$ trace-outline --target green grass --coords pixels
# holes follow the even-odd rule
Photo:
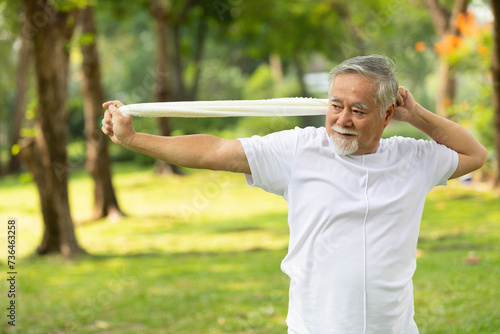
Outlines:
[[[42,228],[36,188],[32,183],[22,183],[17,176],[0,179],[0,210],[3,222],[12,216],[18,220],[19,232],[17,237],[18,261],[17,325],[15,329],[6,326],[5,312],[1,312],[0,332],[19,333],[285,333],[289,280],[278,268],[286,253],[288,236],[285,201],[278,197],[247,187],[242,176],[219,172],[189,172],[185,177],[160,177],[151,173],[149,168],[128,164],[116,165],[114,181],[121,206],[128,216],[120,221],[90,221],[92,184],[84,172],[73,173],[70,184],[70,199],[78,240],[90,254],[71,262],[52,256],[40,258],[32,255],[41,238]],[[499,199],[489,192],[463,189],[456,182],[448,187],[437,187],[429,196],[423,218],[419,246],[418,268],[414,280],[416,313],[415,317],[421,333],[500,333],[500,232],[498,226],[500,219]],[[5,276],[6,230],[4,222],[0,243],[1,278]],[[2,278],[0,289],[0,302],[5,301],[7,282]],[[470,264],[472,258],[479,263]],[[1,310],[8,306],[3,302]]]
[[[422,256],[418,260],[418,267],[414,278],[416,317],[421,333],[500,333],[500,199],[490,194],[452,186],[436,188],[428,198],[422,223],[419,244]]]

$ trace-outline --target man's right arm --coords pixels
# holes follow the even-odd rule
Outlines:
[[[178,166],[203,169],[220,170],[250,174],[250,167],[241,143],[234,139],[225,139],[209,135],[194,135],[170,137],[166,136],[159,136],[142,133],[136,133],[133,128],[131,116],[124,116],[118,109],[122,104],[118,101],[111,101],[103,104],[103,108],[107,108],[103,122],[102,131],[111,138],[113,142],[126,148]]]
[[[456,178],[478,169],[485,163],[488,155],[487,149],[482,145],[463,127],[445,118],[431,112],[427,110],[417,103],[410,92],[405,87],[399,87],[398,94],[398,104],[394,111],[393,119],[407,122],[425,133],[438,143],[443,145],[457,152],[459,161],[456,170],[450,177],[450,179]]]

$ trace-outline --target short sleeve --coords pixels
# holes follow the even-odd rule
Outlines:
[[[250,138],[241,138],[237,139],[242,143],[251,171],[251,175],[245,174],[248,185],[261,188],[266,191],[282,196],[284,196],[290,179],[297,150],[298,134],[298,129],[277,132],[262,137],[258,136],[253,136]]]
[[[429,190],[437,185],[446,185],[448,180],[455,171],[458,165],[458,153],[445,146],[432,141],[417,140],[419,161],[423,164],[423,172],[429,188]]]

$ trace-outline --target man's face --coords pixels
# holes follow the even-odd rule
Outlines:
[[[359,74],[340,74],[334,79],[329,97],[329,105],[326,120],[326,129],[328,134],[338,153],[344,155],[352,154],[357,155],[374,153],[378,147],[384,128],[389,124],[394,106],[389,107],[382,117],[376,104],[375,98],[378,86],[369,79]]]

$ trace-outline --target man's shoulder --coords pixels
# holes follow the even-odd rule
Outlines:
[[[406,148],[410,147],[417,148],[421,148],[423,149],[441,145],[432,140],[420,139],[410,137],[394,136],[387,138],[381,140],[389,147],[399,147]]]
[[[274,132],[269,134],[263,137],[278,138],[283,138],[283,137],[291,139],[293,137],[299,139],[299,140],[304,139],[322,138],[326,136],[326,131],[324,127],[316,127],[310,126],[302,128],[297,126],[296,128],[290,129]]]
[[[326,131],[325,127],[321,127],[308,126],[306,127],[300,128],[302,127],[296,127],[292,130],[297,131],[305,135],[322,135],[326,133]]]
[[[326,131],[325,127],[319,127],[309,126],[304,128],[296,127],[292,130],[294,132],[297,139],[297,143],[300,145],[314,145],[312,146],[322,145],[322,143],[328,140],[328,135]]]
[[[285,132],[288,131],[294,132],[302,134],[317,134],[326,133],[326,131],[325,127],[318,127],[312,126],[302,127],[296,126],[295,128],[287,130],[284,130]]]
[[[413,143],[418,142],[418,140],[414,138],[410,137],[396,136],[394,136],[390,137],[381,139],[389,143],[393,143],[397,144],[402,143]]]
[[[429,143],[430,142],[422,139],[417,139],[409,137],[395,136],[394,136],[387,138],[383,138],[382,141],[385,145],[388,148],[392,150],[397,149],[406,149],[417,148],[418,146],[425,145],[425,143]]]
[[[298,126],[293,129],[287,131],[290,131],[296,134],[295,135],[302,137],[307,137],[311,138],[316,137],[323,137],[327,135],[325,127],[313,127],[315,126],[299,127]]]
[[[417,139],[409,137],[394,136],[386,139],[382,139],[384,150],[388,150],[391,154],[395,154],[398,156],[404,155],[405,156],[412,156],[416,159],[421,159],[425,156],[430,157],[435,157],[436,154],[444,154],[449,151],[452,151],[449,148],[432,140],[421,139]]]
[[[258,146],[276,149],[291,149],[295,151],[298,147],[305,147],[316,146],[327,138],[326,132],[324,128],[308,127],[303,128],[295,127],[296,128],[273,132],[263,136],[255,135],[248,138],[238,138],[244,146]]]

